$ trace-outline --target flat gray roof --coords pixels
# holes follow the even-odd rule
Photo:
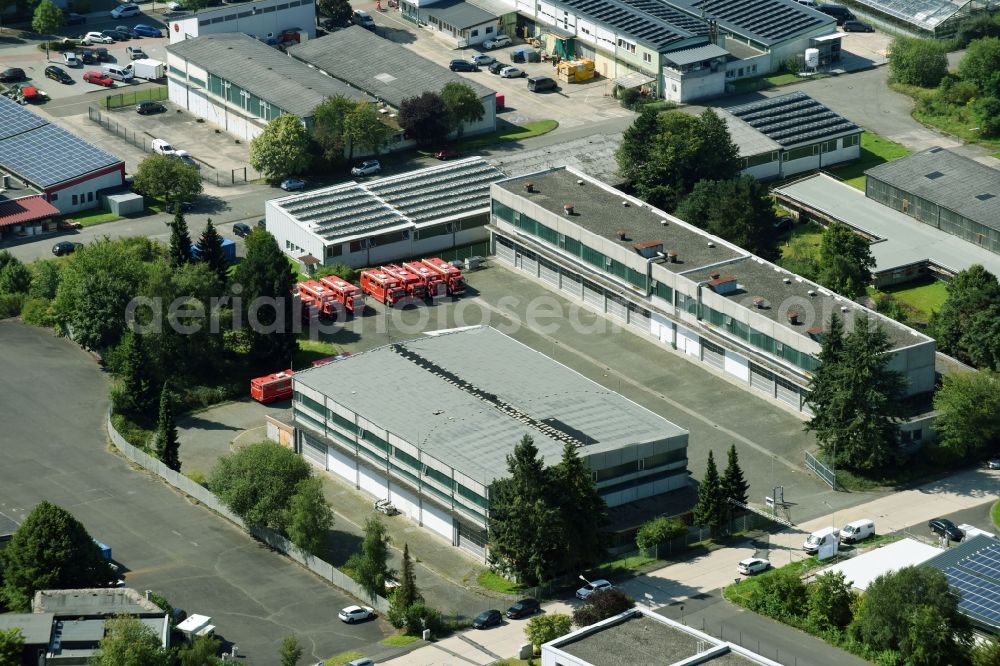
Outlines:
[[[932,227],[896,210],[869,199],[860,191],[824,174],[817,174],[774,189],[775,193],[787,197],[832,219],[838,220],[877,239],[870,247],[876,262],[875,271],[880,273],[928,261],[952,273],[967,269],[974,264],[981,264],[992,273],[1000,275],[1000,256],[957,237]]]
[[[31,608],[35,612],[51,612],[57,615],[103,615],[126,614],[137,615],[162,614],[166,613],[150,601],[146,600],[140,592],[130,588],[92,588],[88,589],[48,590],[36,591]]]
[[[462,77],[439,65],[392,41],[383,38],[359,26],[353,26],[319,38],[287,48],[292,57],[309,64],[333,77],[383,100],[393,107],[398,109],[403,100],[418,96],[427,91],[438,92],[449,82],[459,82],[470,86],[481,98],[494,95],[495,91],[471,79]]]
[[[1000,171],[989,166],[940,147],[935,147],[887,162],[869,169],[865,172],[867,177],[874,178],[952,211],[991,229],[1000,230]]]
[[[19,628],[24,636],[26,645],[47,645],[50,639],[54,613],[17,613],[15,614],[0,614],[0,630]]]
[[[418,8],[422,19],[425,16],[432,16],[457,29],[465,29],[496,21],[498,15],[481,8],[464,0],[441,0],[431,5]]]
[[[477,328],[437,334],[356,354],[340,362],[294,374],[294,383],[312,388],[486,486],[506,474],[506,457],[524,435],[531,435],[547,464],[554,464],[561,458],[563,434],[585,443],[580,451],[581,456],[615,450],[633,444],[660,441],[688,434],[683,429],[492,328]],[[385,401],[387,386],[405,387],[406,400]]]
[[[622,183],[623,179],[619,175],[615,153],[622,140],[623,133],[609,134],[595,134],[530,150],[518,150],[496,153],[488,159],[497,168],[510,176],[519,176],[563,166],[568,166],[583,172],[605,183],[614,185]]]
[[[740,157],[749,157],[772,152],[781,149],[781,145],[733,114],[724,109],[715,109],[716,113],[726,122],[731,138],[738,148]]]
[[[709,234],[618,191],[591,180],[585,180],[583,185],[578,184],[579,176],[565,168],[557,168],[546,172],[527,175],[498,182],[496,186],[502,188],[560,216],[564,216],[564,204],[572,203],[574,208],[573,216],[567,219],[587,230],[630,250],[638,243],[649,241],[662,241],[664,252],[673,251],[677,253],[677,263],[660,263],[663,268],[675,273],[683,273],[700,267],[731,260],[747,253]],[[529,180],[533,185],[533,192],[527,193],[522,185]],[[619,239],[618,230],[625,230],[625,240]],[[667,225],[660,224],[664,220],[669,220]]]
[[[17,522],[0,512],[0,537],[13,535],[19,526]]]
[[[622,666],[640,664],[674,664],[715,646],[706,646],[695,636],[642,615],[633,616],[595,631],[558,645],[560,650],[596,666]]]
[[[671,52],[664,54],[664,58],[673,63],[680,66],[696,63],[713,58],[728,56],[729,52],[725,49],[714,44],[708,44],[696,47]]]
[[[329,97],[340,95],[356,100],[375,101],[369,95],[340,81],[324,75],[254,38],[241,33],[218,33],[189,39],[165,46],[168,52],[193,63],[211,73],[288,112],[303,118],[311,117],[316,106]]]
[[[815,143],[846,135],[859,133],[863,130],[850,120],[840,115],[801,91],[726,108],[726,111],[739,118],[755,129],[786,148]]]

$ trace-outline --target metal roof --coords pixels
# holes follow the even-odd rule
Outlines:
[[[427,222],[466,216],[489,209],[489,184],[503,178],[504,174],[481,158],[473,157],[362,183],[351,182],[274,200],[273,204],[291,216],[299,224],[327,241],[343,242],[354,237],[365,237],[398,229],[410,229]]]
[[[112,165],[120,164],[124,161],[100,149],[59,126],[52,124],[6,97],[0,97],[0,167],[6,169],[39,188],[47,188]]]
[[[960,596],[958,607],[960,611],[978,624],[986,626],[995,632],[1000,630],[1000,539],[983,535],[976,535],[929,560],[925,564],[941,570],[947,578],[950,585],[957,590]]]
[[[260,98],[290,113],[303,118],[311,117],[316,106],[329,97],[340,95],[356,100],[374,101],[371,97],[354,88],[314,70],[250,36],[240,33],[221,33],[196,37],[165,46],[168,52],[190,62]]]
[[[821,571],[820,574],[831,572],[842,572],[846,580],[855,589],[864,591],[879,576],[897,571],[902,568],[921,564],[943,552],[942,548],[929,545],[912,538],[907,537],[893,543],[880,546],[860,555],[842,561]]]
[[[707,44],[698,47],[671,52],[664,55],[665,59],[679,66],[697,63],[709,59],[728,56],[729,52],[725,49],[714,44]]]
[[[787,94],[725,109],[785,148],[791,148],[804,144],[811,144],[854,133],[859,133],[863,130],[854,123],[802,92]]]
[[[715,109],[716,113],[726,122],[731,138],[738,148],[740,157],[751,157],[779,150],[781,145],[736,116],[723,109]]]
[[[866,171],[866,176],[882,181],[896,188],[949,210],[994,230],[1000,230],[1000,171],[971,159],[940,147],[934,147],[927,150],[881,164]]]
[[[836,19],[791,0],[661,0],[699,17],[712,18],[725,30],[768,46],[778,44],[824,25],[828,25],[831,32],[835,31]]]
[[[659,51],[664,50],[682,41],[709,34],[707,24],[700,19],[658,0],[555,0],[552,4],[558,8],[570,9],[577,14],[613,29],[618,33]]]
[[[381,99],[397,109],[404,99],[418,96],[427,91],[440,91],[446,83],[456,81],[470,86],[481,98],[494,95],[494,91],[471,79],[462,77],[398,44],[378,36],[358,25],[287,48],[292,57],[309,64],[331,76]]]
[[[13,199],[0,199],[0,227],[29,222],[59,215],[59,210],[52,206],[41,194]],[[0,534],[2,534],[4,517],[0,516]]]
[[[687,431],[490,327],[475,327],[390,345],[354,355],[339,362],[294,374],[293,381],[317,391],[484,485],[506,474],[506,457],[525,434],[531,435],[548,465],[560,460],[565,435],[586,442],[580,450],[581,457],[686,435]],[[388,385],[406,386],[406,400],[395,400],[387,407],[384,399]]]
[[[475,27],[487,23],[493,23],[497,20],[498,15],[462,0],[443,0],[419,9],[421,20],[425,20],[424,16],[433,16],[445,23],[459,30]]]
[[[953,17],[966,7],[971,4],[971,0],[853,0],[859,4],[866,6],[877,12],[890,16],[902,22],[932,32],[940,25]]]
[[[499,169],[510,176],[518,176],[563,166],[568,166],[581,171],[605,183],[616,186],[624,181],[619,175],[615,153],[622,140],[622,133],[609,134],[594,134],[530,150],[521,150],[506,152],[499,152],[490,158],[490,162]]]
[[[39,645],[48,645],[51,636],[54,614],[50,613],[10,613],[8,614],[0,614],[0,630],[4,630],[17,628],[21,630],[26,647],[33,647]]]

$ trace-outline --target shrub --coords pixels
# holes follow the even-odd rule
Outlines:
[[[525,636],[536,649],[543,644],[569,633],[572,626],[572,619],[569,615],[555,613],[535,616],[529,620],[525,628]]]
[[[0,294],[0,319],[16,317],[20,314],[25,298],[23,294]]]
[[[425,628],[431,631],[432,636],[438,637],[444,634],[445,630],[445,624],[440,612],[427,606],[422,602],[416,602],[405,610],[405,617],[404,621],[405,633],[413,635],[420,635]]]
[[[580,627],[591,625],[619,614],[635,606],[634,600],[617,587],[606,590],[595,592],[588,597],[585,604],[573,611],[573,622]]]
[[[641,95],[638,89],[632,88],[626,88],[621,91],[619,95],[621,106],[630,110],[634,110],[638,104]]]
[[[52,304],[50,300],[37,298],[28,298],[23,303],[21,310],[21,317],[24,322],[33,326],[48,327],[54,326],[57,322],[51,307]]]

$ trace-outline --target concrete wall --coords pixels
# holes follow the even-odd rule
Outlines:
[[[270,34],[276,35],[285,30],[296,28],[302,29],[307,38],[315,38],[315,6],[313,0],[260,0],[253,3],[230,5],[203,11],[193,15],[170,20],[167,25],[170,43],[174,43],[201,35],[234,32],[240,32],[264,39]]]

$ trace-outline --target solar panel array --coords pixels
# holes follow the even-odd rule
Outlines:
[[[697,34],[707,34],[707,27],[703,22],[684,14],[657,0],[559,0],[558,4],[571,9],[579,15],[614,28],[618,32],[657,48],[663,48]]]
[[[405,221],[400,214],[374,196],[361,185],[355,183],[349,185],[298,196],[282,207],[315,233],[327,240],[360,234],[371,233],[397,225]]]
[[[939,25],[955,16],[961,10],[970,4],[971,0],[855,0],[861,4],[865,5],[878,12],[885,14],[903,22],[931,31],[935,30]]]
[[[771,43],[782,41],[829,21],[829,17],[794,2],[783,0],[704,0],[691,2],[690,0],[668,0],[675,4],[688,5],[690,9],[698,14],[715,19],[724,26],[736,28],[735,32],[755,36],[763,41]]]
[[[776,142],[786,148],[801,144],[809,143],[848,132],[861,131],[857,125],[836,113],[804,93],[798,92],[726,109],[731,113]]]
[[[960,598],[958,606],[960,611],[983,623],[1000,628],[1000,583],[995,583],[976,576],[955,567],[949,567],[943,571],[950,584],[958,591]]]
[[[473,163],[457,164],[429,171],[422,177],[376,180],[368,186],[370,190],[415,223],[446,217],[489,206],[489,188],[491,183],[503,177],[500,171],[483,161]]]
[[[47,121],[13,101],[5,97],[0,97],[0,140],[46,125]]]
[[[109,166],[121,163],[121,159],[105,152],[58,126],[50,124],[44,124],[36,128],[0,140],[0,164],[36,186],[46,188]]]
[[[958,562],[958,566],[994,579],[1000,584],[1000,544],[993,544],[965,558]],[[1000,597],[996,598],[1000,601]]]

